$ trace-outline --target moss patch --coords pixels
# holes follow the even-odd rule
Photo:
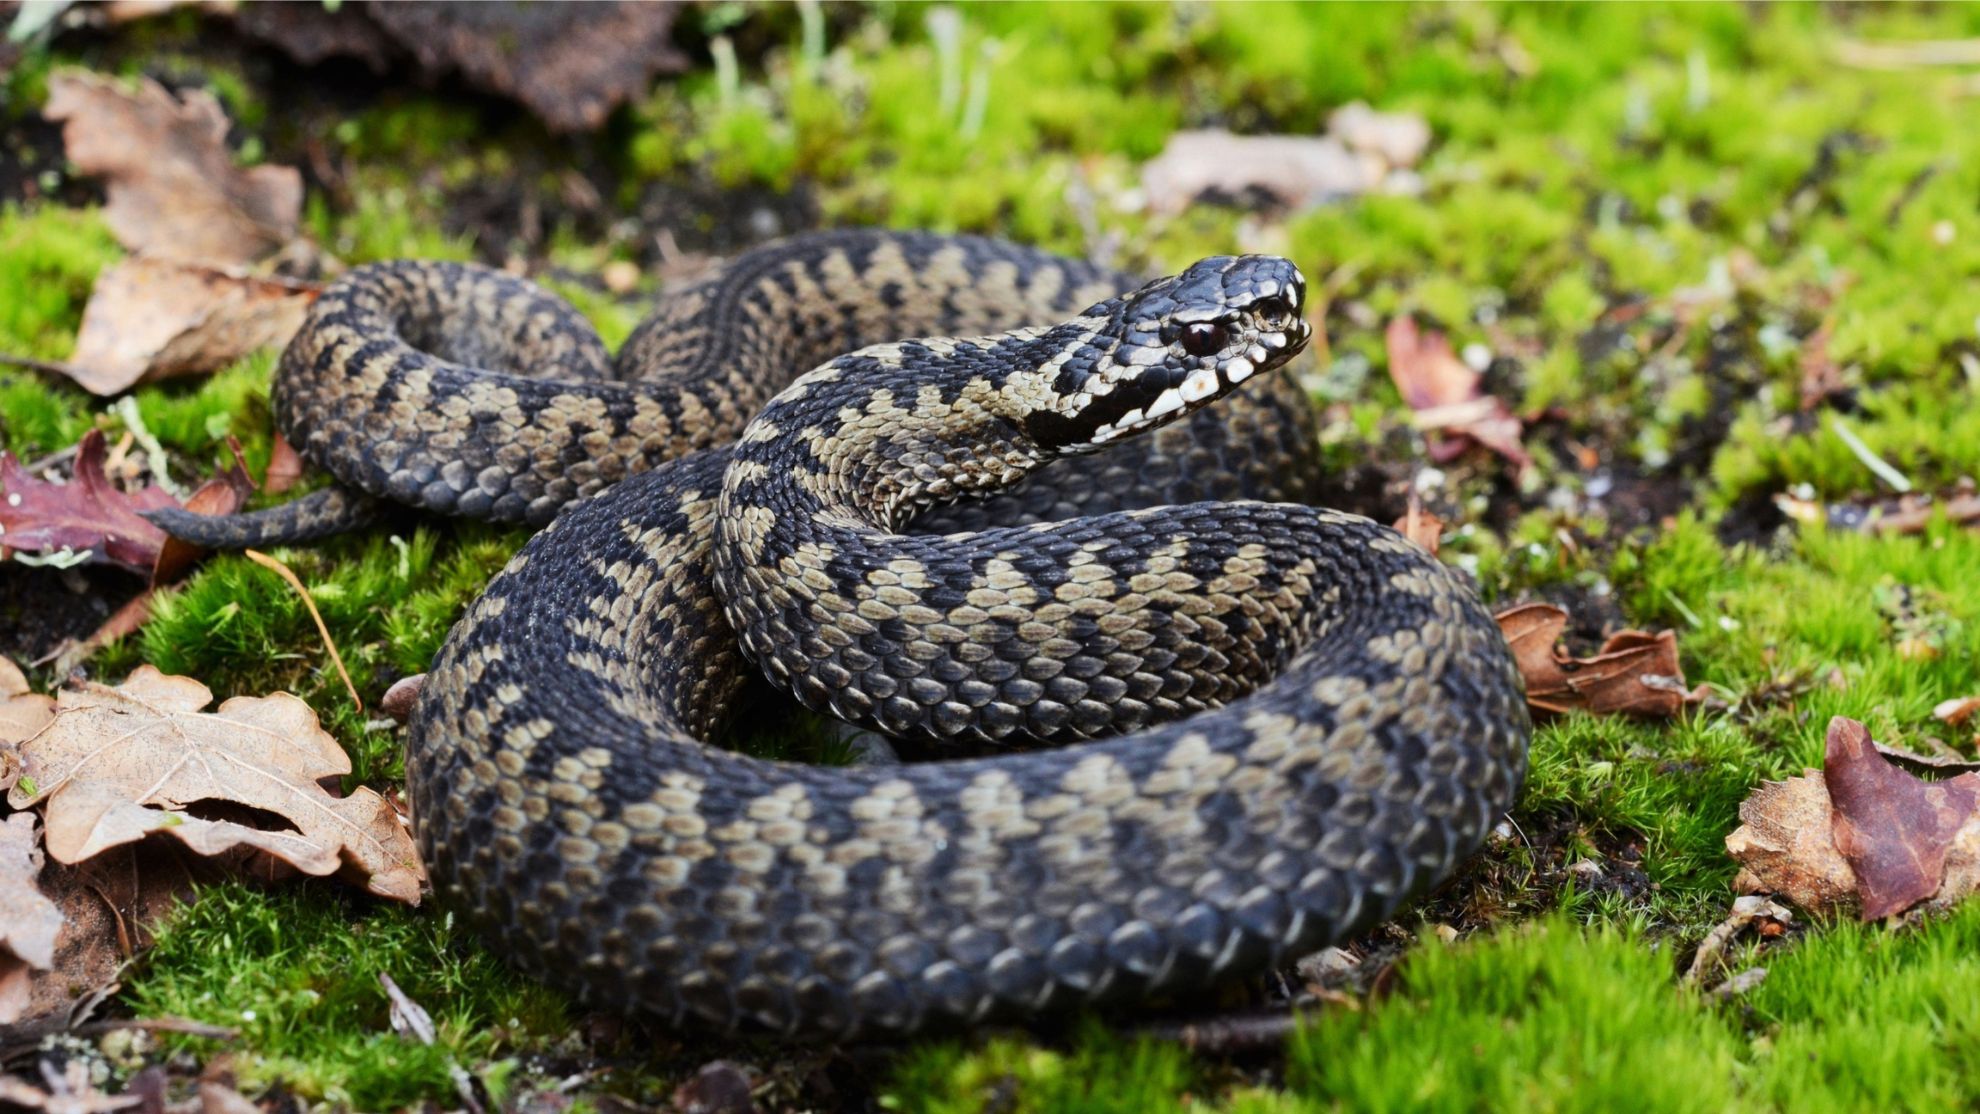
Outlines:
[[[551,143],[536,125],[434,92],[376,91],[331,119],[270,104],[252,71],[204,60],[192,12],[147,27],[129,55],[99,44],[30,56],[6,81],[0,116],[19,118],[53,60],[152,68],[214,88],[235,115],[244,156],[302,162],[306,131],[336,179],[312,191],[306,227],[347,262],[401,255],[521,262],[581,307],[615,343],[637,322],[645,295],[612,296],[594,278],[609,260],[657,261],[659,225],[691,244],[725,244],[810,219],[982,231],[1162,267],[1233,247],[1290,253],[1325,292],[1326,357],[1298,369],[1324,408],[1322,450],[1344,477],[1374,473],[1368,510],[1415,490],[1454,526],[1443,550],[1496,604],[1540,596],[1573,604],[1582,640],[1619,625],[1676,627],[1688,677],[1715,685],[1722,704],[1667,724],[1569,717],[1537,733],[1528,788],[1505,833],[1458,883],[1401,922],[1404,937],[1447,923],[1464,938],[1411,945],[1388,998],[1323,1012],[1265,1068],[1118,1038],[1091,1024],[1066,1041],[1020,1037],[916,1044],[858,1072],[852,1091],[778,1077],[769,1091],[812,1106],[869,1094],[898,1110],[1590,1108],[1841,1109],[1972,1106],[1980,1084],[1970,1013],[1980,912],[1895,932],[1829,924],[1736,960],[1767,965],[1768,980],[1736,1003],[1715,1003],[1674,985],[1680,961],[1729,903],[1724,837],[1751,787],[1818,761],[1827,717],[1853,715],[1891,742],[1941,731],[1930,706],[1969,691],[1980,642],[1980,537],[1943,522],[1909,539],[1785,529],[1754,507],[1795,484],[1832,499],[1878,492],[1881,483],[1848,436],[1925,489],[1980,471],[1980,323],[1969,293],[1980,274],[1980,142],[1957,74],[1839,69],[1839,42],[1980,35],[1974,9],[1485,6],[1335,8],[1236,4],[697,9],[706,64],[620,114],[598,138]],[[537,1059],[571,1047],[565,1003],[510,974],[436,912],[380,909],[321,885],[271,892],[228,886],[183,914],[126,982],[125,1008],[242,1027],[234,1065],[246,1083],[365,1110],[455,1101],[454,1066],[499,1095],[534,1087]],[[1137,168],[1183,126],[1306,133],[1355,98],[1424,116],[1437,136],[1417,195],[1377,196],[1288,216],[1204,205],[1166,219],[1137,197]],[[141,660],[207,680],[221,696],[286,688],[310,700],[374,786],[402,776],[397,735],[351,705],[296,597],[264,568],[221,556],[162,598],[146,630],[86,663],[112,679]],[[425,665],[461,609],[522,541],[523,532],[408,519],[362,536],[280,553],[309,587],[367,699]],[[1385,373],[1382,324],[1406,312],[1489,354],[1486,386],[1527,414],[1536,469],[1522,481],[1479,453],[1431,469]],[[66,356],[94,273],[119,254],[95,213],[45,204],[0,210],[0,349],[48,359]],[[259,471],[269,447],[266,355],[203,381],[142,388],[136,410],[183,479],[214,468],[232,435]],[[123,420],[76,389],[0,368],[0,445],[31,459]],[[391,1036],[377,972],[388,972],[440,1019],[441,1044],[427,1050]],[[816,726],[770,717],[743,730],[758,752],[844,758]],[[1801,379],[1813,357],[1834,362],[1840,392],[1805,407]],[[776,1074],[798,1058],[720,1047]],[[672,1059],[654,1067],[653,1100],[683,1071]]]

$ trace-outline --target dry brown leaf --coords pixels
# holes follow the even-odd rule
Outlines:
[[[1393,528],[1435,556],[1439,550],[1444,523],[1439,517],[1415,506],[1413,501],[1409,511],[1393,524]]]
[[[1596,656],[1573,659],[1556,646],[1568,623],[1568,613],[1555,605],[1536,603],[1510,608],[1495,615],[1526,681],[1528,703],[1533,709],[1559,714],[1579,709],[1593,714],[1676,715],[1696,695],[1686,689],[1672,632],[1621,631],[1609,636]]]
[[[1483,394],[1482,375],[1458,358],[1441,332],[1419,330],[1413,318],[1405,315],[1393,319],[1386,330],[1385,339],[1391,377],[1414,416],[1414,425],[1431,436],[1429,455],[1439,463],[1455,459],[1474,441],[1514,463],[1522,471],[1532,463],[1522,444],[1522,424],[1501,399]]]
[[[30,969],[46,971],[53,967],[56,941],[64,921],[59,908],[42,893],[35,883],[43,862],[36,829],[37,821],[32,813],[15,813],[0,823],[0,1027],[14,1024],[26,1013],[31,997]]]
[[[59,695],[53,724],[21,748],[27,774],[8,796],[15,809],[44,803],[48,853],[59,862],[72,863],[162,830],[203,856],[245,846],[265,851],[309,874],[326,875],[346,864],[362,875],[371,892],[416,904],[424,875],[409,834],[384,798],[364,787],[341,799],[324,790],[320,781],[350,773],[350,762],[305,703],[288,694],[234,698],[207,714],[213,694],[200,682],[142,666],[117,688],[88,683]],[[246,818],[252,809],[274,814],[293,827],[270,830],[237,820],[201,818],[183,811],[194,802],[217,803]]]
[[[1929,900],[1933,906],[1950,905],[1980,887],[1980,822],[1974,815],[1980,800],[1980,775],[1971,774],[1929,783],[1897,767],[1877,751],[1862,723],[1838,716],[1829,725],[1823,770],[1760,787],[1739,809],[1743,824],[1726,839],[1728,851],[1742,866],[1734,885],[1748,892],[1775,892],[1812,911],[1857,904],[1864,920],[1882,919]]]
[[[273,437],[269,462],[263,477],[262,490],[269,495],[277,495],[286,492],[300,480],[303,469],[303,463],[298,453],[282,434],[278,432]]]
[[[83,174],[103,176],[107,195],[104,217],[119,241],[133,251],[206,264],[246,264],[281,248],[295,236],[303,197],[301,176],[294,168],[267,166],[239,169],[225,143],[229,123],[217,100],[204,91],[189,90],[181,101],[151,79],[141,78],[132,86],[77,70],[61,70],[49,77],[45,117],[62,122],[65,151]]]
[[[141,255],[121,261],[100,273],[86,307],[74,351],[63,370],[83,388],[102,396],[115,395],[143,382],[216,370],[256,350],[285,344],[299,327],[318,288],[310,284],[258,278],[236,269]]]
[[[53,717],[54,700],[46,695],[33,693],[23,672],[8,658],[0,655],[0,790],[10,789],[19,772],[16,745],[41,731]]]
[[[125,963],[152,942],[152,928],[194,892],[195,868],[207,865],[167,842],[153,846],[123,847],[76,867],[51,863],[40,873],[40,889],[60,909],[64,922],[56,942],[52,969],[33,973],[30,1003],[15,1032],[56,1032],[74,1024],[116,986]],[[212,882],[223,876],[218,870],[201,870],[198,876]]]
[[[1762,784],[1739,807],[1742,825],[1726,838],[1727,853],[1742,866],[1733,885],[1742,892],[1779,894],[1801,908],[1816,912],[1836,908],[1855,899],[1855,877],[1847,861],[1837,852],[1830,834],[1833,822],[1830,798],[1819,771],[1808,770],[1802,776]]]
[[[1944,701],[1934,707],[1933,712],[1934,717],[1952,726],[1960,726],[1973,717],[1976,711],[1980,711],[1980,696],[1968,696]]]

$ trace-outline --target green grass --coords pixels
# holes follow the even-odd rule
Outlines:
[[[1945,732],[1931,705],[1971,691],[1980,648],[1980,535],[1942,523],[1910,539],[1795,529],[1752,544],[1751,506],[1797,484],[1831,500],[1881,493],[1882,483],[1836,431],[1836,419],[1923,490],[1980,472],[1979,141],[1958,73],[1849,70],[1836,61],[1837,42],[1980,35],[1980,8],[1664,6],[961,5],[952,15],[909,3],[828,13],[811,48],[800,9],[717,5],[691,13],[717,59],[622,111],[600,138],[549,143],[536,124],[428,92],[391,92],[328,129],[349,204],[311,196],[304,227],[348,263],[398,255],[501,260],[514,251],[449,223],[463,198],[496,181],[551,197],[566,164],[609,168],[607,203],[624,219],[657,187],[695,197],[798,195],[826,220],[988,231],[1075,252],[1118,241],[1126,265],[1170,266],[1258,241],[1289,253],[1328,293],[1328,364],[1300,367],[1326,405],[1322,453],[1343,470],[1377,461],[1409,480],[1422,452],[1387,376],[1381,326],[1405,312],[1498,355],[1486,385],[1529,417],[1536,468],[1520,488],[1482,454],[1445,465],[1424,488],[1451,526],[1444,551],[1497,605],[1541,595],[1612,607],[1623,624],[1676,629],[1685,671],[1726,703],[1664,723],[1566,717],[1539,730],[1516,827],[1460,885],[1402,923],[1457,923],[1465,937],[1411,948],[1390,997],[1319,1013],[1269,1070],[1117,1037],[1091,1023],[1064,1042],[1013,1036],[914,1045],[875,1071],[882,1102],[896,1110],[1762,1109],[1940,1109],[1980,1102],[1980,1042],[1970,1021],[1980,912],[1895,931],[1829,923],[1735,960],[1769,967],[1767,981],[1733,1004],[1677,987],[1675,972],[1732,897],[1723,841],[1753,786],[1819,762],[1827,718],[1849,714],[1892,743]],[[125,983],[131,1009],[241,1026],[232,1062],[245,1084],[364,1110],[455,1102],[450,1065],[520,1094],[526,1057],[561,1040],[572,1019],[560,1001],[508,973],[436,912],[388,909],[312,884],[291,890],[216,889],[175,921]],[[1166,219],[1137,203],[1138,166],[1184,126],[1313,133],[1332,109],[1354,98],[1424,116],[1437,136],[1418,196],[1375,196],[1269,221],[1209,205]],[[383,787],[402,775],[399,739],[352,706],[301,603],[269,570],[222,556],[161,597],[150,625],[87,663],[112,679],[142,661],[202,678],[222,697],[286,688],[305,697],[355,758],[354,780]],[[458,614],[524,533],[428,521],[280,553],[309,587],[366,700],[425,665]],[[96,213],[47,206],[0,211],[0,351],[65,358],[95,272],[120,255]],[[135,403],[183,482],[213,470],[237,437],[258,474],[270,444],[265,354],[205,380],[143,387]],[[78,389],[0,368],[0,446],[32,459],[123,420]],[[556,226],[541,248],[554,282],[615,343],[633,327],[655,282],[622,299],[577,279],[640,250],[622,218],[602,244]],[[1646,530],[1574,505],[1587,479],[1565,466],[1586,448],[1608,469],[1686,492],[1684,511]],[[252,146],[278,147],[292,122],[226,64],[210,76]],[[441,1019],[441,1045],[427,1050],[391,1036],[375,975],[383,969]],[[1800,413],[1803,349],[1826,325],[1847,407]],[[200,77],[190,17],[149,25],[143,52],[176,79]],[[842,757],[811,725],[755,724],[759,752]],[[0,89],[0,115],[31,109],[58,54],[28,56]],[[1648,879],[1642,887],[1566,879],[1562,867],[1582,859]]]

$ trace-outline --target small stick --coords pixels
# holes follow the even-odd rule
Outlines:
[[[364,706],[338,649],[309,593],[298,577],[284,564],[278,560],[254,549],[247,549],[242,552],[247,558],[275,572],[287,582],[300,597],[318,629],[337,671],[359,712],[363,712]]]

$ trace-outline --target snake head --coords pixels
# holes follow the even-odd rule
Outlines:
[[[1304,347],[1312,332],[1301,314],[1306,282],[1294,263],[1277,256],[1221,256],[1203,259],[1180,273],[1094,307],[1075,322],[1045,335],[1064,344],[1040,369],[1053,375],[1048,402],[1026,418],[1026,432],[1044,448],[1065,453],[1095,451],[1119,439],[1169,422],[1215,400],[1259,373],[1278,368]]]

